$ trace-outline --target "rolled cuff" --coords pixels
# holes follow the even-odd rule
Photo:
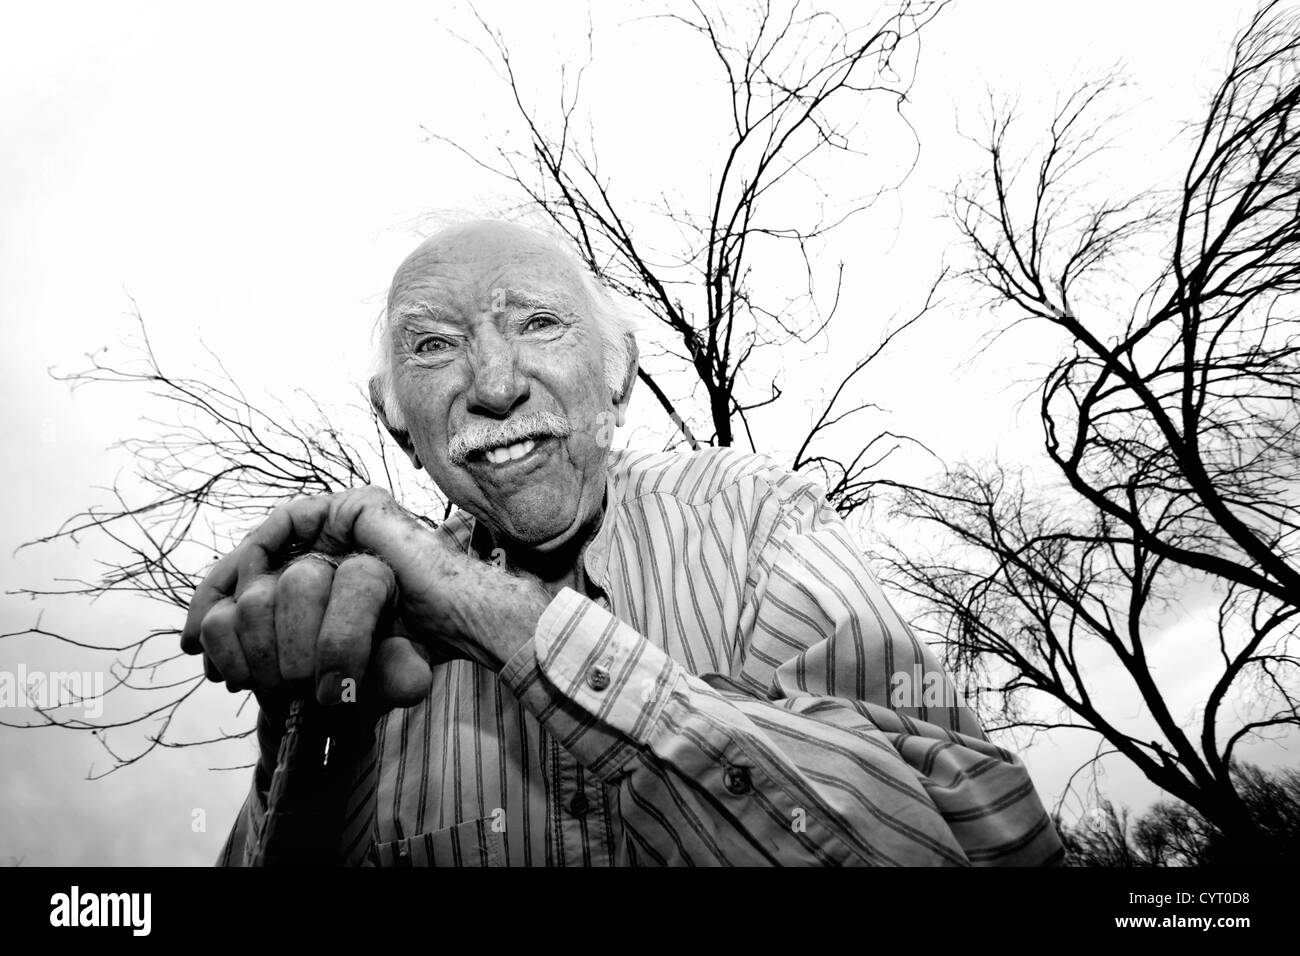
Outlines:
[[[566,588],[553,598],[540,618],[533,636],[504,666],[499,679],[586,770],[605,781],[619,777],[636,752],[647,745],[668,702],[685,675],[684,669],[632,628],[572,589]]]

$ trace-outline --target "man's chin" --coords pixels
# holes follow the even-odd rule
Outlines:
[[[552,551],[561,547],[572,538],[576,530],[572,513],[566,517],[546,517],[533,514],[522,515],[504,515],[499,518],[502,532],[518,543],[540,552]]]
[[[532,496],[523,496],[523,501],[517,498],[490,512],[488,523],[512,541],[540,552],[556,550],[572,539],[579,529],[580,522],[572,501],[538,499]]]

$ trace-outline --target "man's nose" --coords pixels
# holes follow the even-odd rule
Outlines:
[[[519,373],[516,346],[496,329],[490,329],[479,336],[472,353],[472,379],[467,402],[467,410],[472,413],[496,417],[504,417],[530,397],[527,379]]]

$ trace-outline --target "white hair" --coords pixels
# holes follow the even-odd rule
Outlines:
[[[631,364],[635,360],[629,339],[635,339],[638,323],[632,313],[615,301],[606,288],[569,253],[565,251],[580,280],[580,284],[592,311],[590,318],[594,321],[602,337],[602,354],[606,385],[614,395],[621,397]],[[393,371],[392,319],[386,306],[377,321],[369,380],[370,398],[381,419],[389,429],[407,432],[405,417],[396,399]]]

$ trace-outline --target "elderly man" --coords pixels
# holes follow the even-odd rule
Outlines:
[[[987,740],[934,659],[891,608],[819,485],[760,456],[714,448],[686,454],[611,451],[609,434],[622,422],[636,374],[636,342],[599,286],[553,241],[513,224],[478,222],[447,229],[424,242],[400,265],[390,289],[382,357],[370,390],[378,412],[407,454],[460,510],[436,528],[407,513],[384,490],[366,488],[287,503],[218,564],[196,592],[181,640],[186,651],[204,654],[209,676],[258,696],[260,755],[250,793],[227,842],[222,861],[470,865],[804,864],[1038,864],[1058,861],[1061,845],[1021,762]],[[943,692],[936,702],[890,700],[900,674]],[[315,698],[285,738],[290,699]]]

